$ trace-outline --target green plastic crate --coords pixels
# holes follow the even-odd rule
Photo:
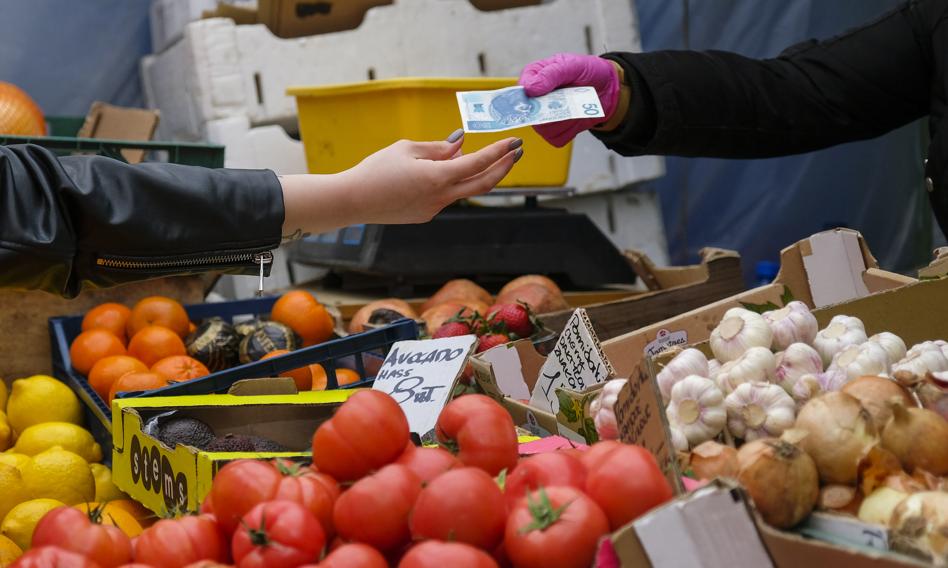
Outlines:
[[[125,161],[121,154],[122,149],[139,149],[147,151],[167,151],[167,161],[171,163],[216,168],[223,168],[225,146],[208,144],[159,142],[80,138],[75,136],[84,122],[83,117],[46,117],[51,135],[38,137],[0,135],[0,145],[35,144],[62,154],[74,152],[94,153]]]

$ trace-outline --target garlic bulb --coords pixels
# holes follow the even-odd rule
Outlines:
[[[867,338],[862,321],[855,317],[840,315],[832,317],[829,325],[824,329],[818,332],[812,344],[820,354],[824,365],[828,367],[836,353],[851,345],[856,345],[866,342]]]
[[[776,368],[775,357],[767,347],[751,347],[739,359],[724,364],[715,378],[718,387],[724,394],[731,394],[739,384],[756,381],[769,382],[774,381]]]
[[[849,380],[847,374],[843,371],[839,369],[829,369],[823,373],[807,374],[800,376],[795,383],[790,394],[797,403],[798,408],[811,399],[825,392],[832,392],[839,391]]]
[[[722,365],[717,359],[713,358],[708,360],[708,373],[706,376],[710,377],[714,377],[718,373],[722,367]]]
[[[859,345],[850,345],[835,355],[829,369],[838,369],[846,374],[849,380],[866,375],[882,376],[887,374],[889,370],[887,351],[878,343],[868,341]]]
[[[727,418],[723,394],[717,386],[709,379],[692,374],[678,382],[672,389],[670,402],[667,408],[667,416],[671,424],[680,428],[691,447],[717,436],[724,428]]]
[[[764,382],[753,382],[740,384],[725,400],[728,419],[727,426],[730,433],[735,437],[748,441],[768,437],[778,437],[787,429],[793,426],[795,419],[795,402],[785,390],[777,385]]]
[[[675,424],[670,425],[671,441],[675,450],[682,452],[687,452],[690,448],[688,441],[680,427]]]
[[[608,380],[603,386],[599,394],[590,405],[590,413],[593,417],[593,421],[600,440],[615,440],[619,438],[617,422],[615,414],[615,406],[619,393],[628,381],[624,378]]]
[[[783,308],[766,312],[761,315],[769,324],[773,335],[772,348],[776,350],[783,350],[794,343],[800,343],[811,344],[818,331],[818,323],[806,304],[800,301],[792,301]]]
[[[948,370],[948,358],[937,343],[928,341],[916,345],[909,349],[905,357],[893,365],[891,370],[893,374],[901,371],[911,373],[918,376],[923,376],[929,372],[939,372]]]
[[[868,338],[868,341],[880,345],[887,353],[889,364],[891,365],[905,357],[906,353],[906,346],[903,340],[898,336],[889,332],[881,332]]]
[[[801,376],[808,374],[815,375],[823,371],[822,359],[817,351],[809,345],[804,343],[793,343],[775,357],[776,369],[774,382],[784,388],[786,392],[792,393],[797,382]]]
[[[707,357],[700,351],[689,347],[677,355],[657,374],[657,380],[663,400],[668,401],[673,386],[679,381],[688,375],[710,376]]]
[[[769,324],[761,315],[743,308],[732,308],[726,312],[722,321],[712,332],[710,338],[710,346],[715,356],[722,364],[737,359],[752,347],[763,347],[770,348],[773,335]]]

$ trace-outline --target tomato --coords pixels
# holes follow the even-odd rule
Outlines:
[[[71,507],[60,507],[45,514],[35,528],[32,539],[32,546],[36,547],[47,546],[56,546],[82,555],[92,560],[104,568],[113,568],[132,561],[132,547],[130,539],[118,527],[99,524],[100,508],[88,514]]]
[[[324,531],[327,540],[331,540],[335,533],[332,516],[336,496],[325,482],[309,468],[301,467],[297,464],[279,462],[274,464],[284,476],[280,481],[271,500],[289,500],[300,504],[307,508],[316,517]],[[338,486],[334,488],[338,491]]]
[[[477,468],[466,467],[448,471],[431,481],[418,496],[411,519],[411,533],[414,540],[431,539],[462,542],[491,551],[502,540],[506,516],[506,508],[503,495],[494,478]]]
[[[580,458],[587,471],[592,471],[598,468],[604,458],[612,451],[623,446],[623,443],[613,440],[597,442],[581,455]]]
[[[513,469],[518,462],[518,442],[512,418],[506,410],[492,399],[484,395],[471,394],[461,396],[448,403],[439,416],[436,426],[437,438],[442,444],[452,450],[457,449],[457,457],[464,465],[481,468],[494,477],[504,469]]]
[[[326,541],[325,535],[316,517],[303,505],[290,501],[268,501],[256,505],[242,520],[241,527],[234,535],[232,541],[232,551],[235,563],[240,568],[292,568],[318,560]]]
[[[505,546],[508,557],[519,568],[586,568],[592,565],[600,538],[609,532],[609,522],[603,510],[591,499],[574,487],[550,487],[532,492],[518,502],[508,517],[505,534]]]
[[[202,514],[208,514],[213,515],[214,511],[211,493],[208,493],[205,497],[200,506],[199,511]]]
[[[54,546],[42,546],[28,551],[11,564],[10,568],[100,568],[98,564],[78,553]]]
[[[470,545],[454,542],[445,542],[429,540],[412,547],[402,558],[398,564],[398,568],[498,568],[497,564],[489,554]]]
[[[512,509],[515,504],[528,492],[540,487],[565,486],[573,487],[584,491],[586,478],[586,470],[581,461],[575,457],[556,452],[539,454],[522,460],[506,478],[504,491],[508,510]]]
[[[229,551],[224,535],[212,516],[200,515],[182,517],[178,519],[167,519],[159,521],[147,529],[134,541],[134,554],[136,562],[151,565],[155,568],[176,568],[203,560],[210,560],[225,563],[229,558]]]
[[[341,495],[341,489],[339,483],[334,478],[327,474],[320,472],[314,468],[310,468],[310,471],[307,472],[307,475],[321,482],[329,490],[334,501]]]
[[[216,518],[228,537],[237,529],[241,518],[257,504],[272,499],[282,478],[282,476],[273,465],[260,461],[244,459],[229,463],[219,470],[213,481],[210,494]]]
[[[348,543],[338,548],[325,557],[319,565],[319,568],[388,568],[388,563],[383,555],[375,549],[365,544],[357,543]]]
[[[401,454],[409,440],[409,428],[407,420],[400,406],[387,394],[373,390],[362,390],[349,398],[336,412],[333,418],[321,424],[314,434],[312,447],[314,464],[320,471],[328,474],[340,482],[356,480],[392,462]]]
[[[672,499],[673,495],[672,489],[652,454],[640,446],[619,443],[597,451],[597,443],[588,453],[594,453],[586,463],[587,469],[586,494],[598,504],[606,514],[614,531],[650,510]]]
[[[461,462],[449,452],[439,448],[419,448],[410,443],[395,463],[404,464],[415,473],[421,480],[424,485],[442,473],[454,468],[462,467]]]
[[[373,546],[383,552],[392,551],[409,541],[409,515],[421,488],[421,481],[407,466],[392,463],[373,474],[358,481],[340,496],[335,505],[333,518],[337,532],[345,540],[360,542]]]

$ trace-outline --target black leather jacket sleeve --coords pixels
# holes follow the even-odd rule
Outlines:
[[[75,296],[84,286],[101,287],[160,276],[217,270],[229,273],[252,274],[259,272],[259,259],[254,263],[254,256],[279,246],[284,215],[282,188],[273,171],[212,169],[161,163],[129,165],[110,158],[82,156],[60,158],[38,145],[0,146],[0,287],[43,290],[68,297]]]
[[[669,51],[605,54],[624,67],[634,95],[626,122],[615,131],[593,133],[609,147],[624,155],[650,154],[739,158],[771,157],[815,150],[844,142],[875,137],[930,113],[933,76],[933,36],[935,28],[945,23],[948,0],[913,0],[864,26],[826,41],[808,41],[790,48],[774,59],[757,60],[726,52]]]

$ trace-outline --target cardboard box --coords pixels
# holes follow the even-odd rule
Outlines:
[[[92,105],[83,125],[77,133],[77,137],[116,140],[141,141],[151,141],[159,120],[159,111],[143,109],[119,107],[96,101]],[[144,159],[145,150],[125,149],[120,151],[124,159],[131,164],[139,163]]]
[[[274,35],[283,38],[291,38],[314,35],[357,28],[361,24],[367,10],[371,7],[392,4],[392,0],[258,0],[258,21],[267,26]]]
[[[336,408],[356,391],[352,390],[312,391],[295,394],[235,394],[116,399],[113,404],[113,443],[112,462],[113,480],[119,488],[158,514],[195,512],[210,489],[213,478],[220,467],[230,461],[241,458],[270,459],[277,457],[311,461],[310,445],[313,433],[320,424],[331,417]],[[172,411],[204,421],[219,435],[227,433],[263,436],[296,451],[276,453],[207,452],[179,444],[171,448],[145,432],[145,427],[149,418]],[[257,379],[246,383],[247,388],[259,389],[266,381]],[[275,379],[267,385],[270,392],[286,380]],[[231,392],[242,392],[240,386]]]
[[[678,267],[656,267],[646,254],[634,251],[627,251],[626,256],[641,280],[648,288],[648,292],[632,294],[624,298],[597,302],[570,302],[573,307],[585,307],[599,339],[604,341],[654,323],[731,296],[744,290],[743,277],[738,252],[714,248],[706,248],[701,251],[701,264]],[[556,331],[562,330],[571,314],[572,309],[542,315],[540,319],[547,327]]]

